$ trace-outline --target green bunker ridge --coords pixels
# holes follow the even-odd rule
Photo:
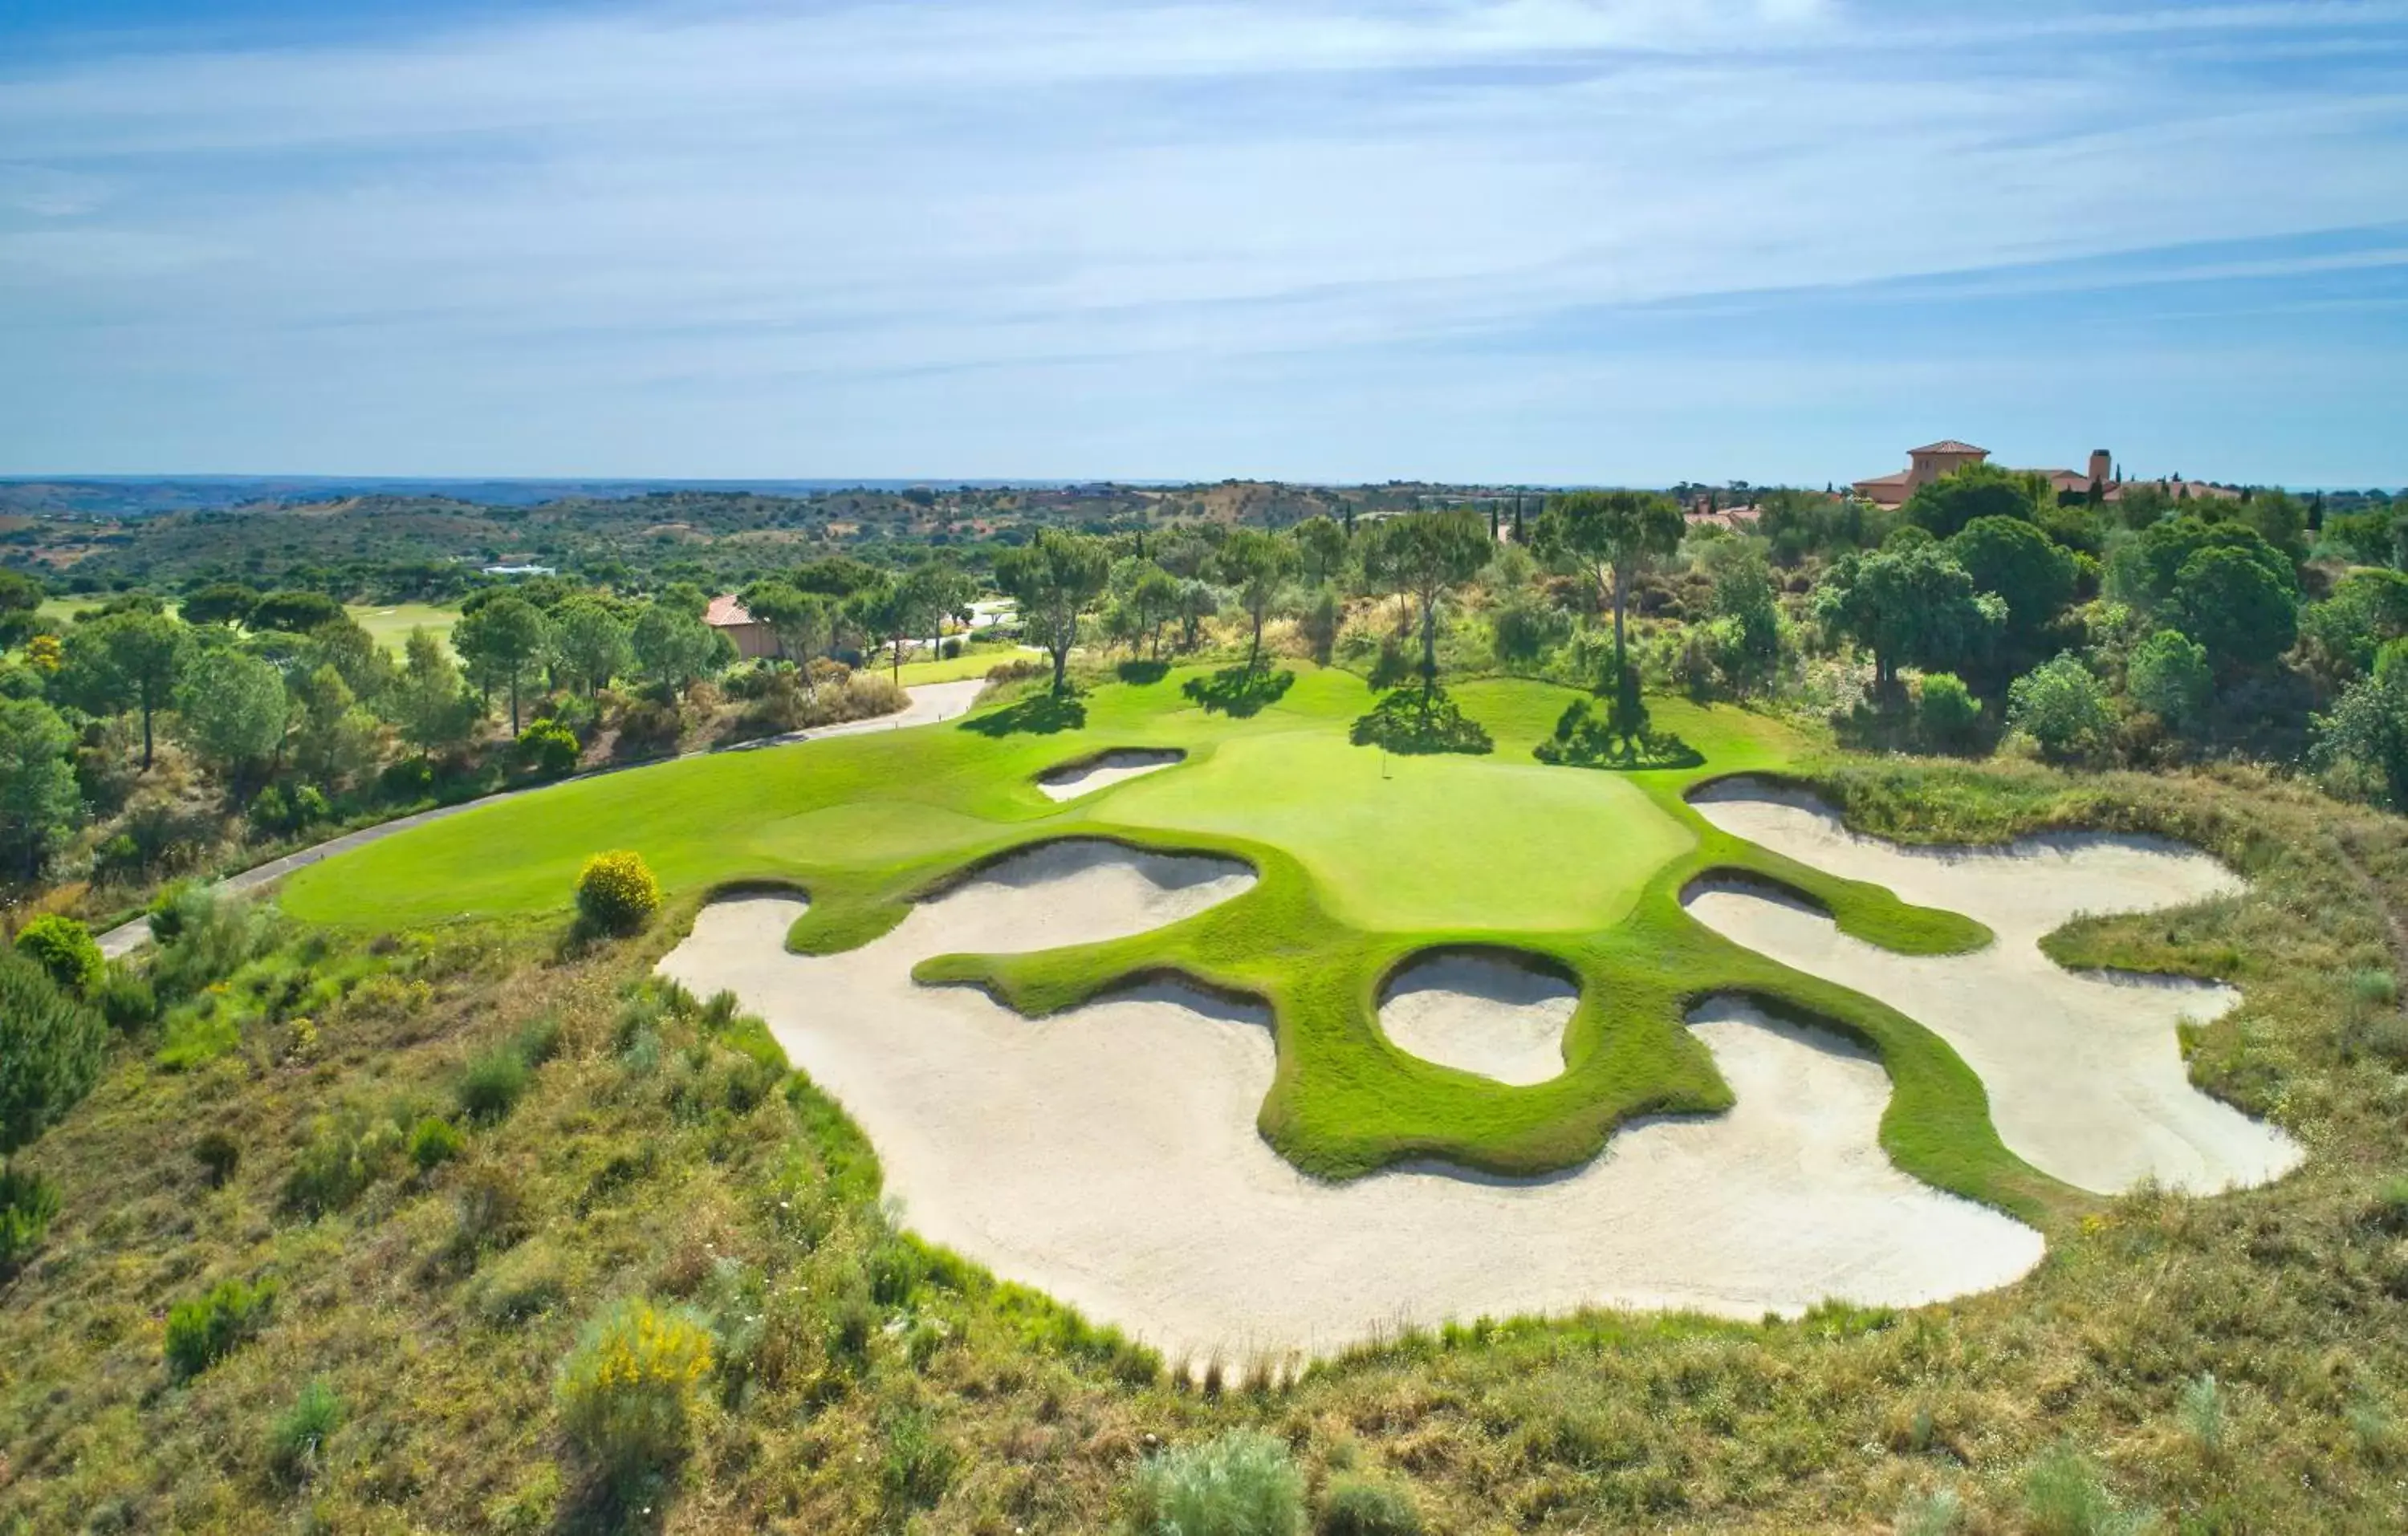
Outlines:
[[[1107,682],[1066,708],[982,710],[961,721],[766,752],[732,752],[567,783],[416,828],[299,871],[284,887],[283,907],[303,920],[375,929],[562,912],[582,860],[608,847],[641,853],[683,914],[734,888],[796,887],[811,900],[788,940],[802,954],[847,951],[889,931],[912,906],[1014,852],[1070,838],[1237,858],[1257,872],[1245,894],[1171,926],[1109,942],[1003,955],[945,955],[915,969],[923,983],[981,985],[1029,1017],[1057,1012],[1132,984],[1168,977],[1268,1003],[1276,1017],[1278,1069],[1257,1119],[1261,1133],[1295,1166],[1322,1179],[1350,1180],[1398,1163],[1431,1158],[1504,1176],[1540,1176],[1587,1162],[1634,1116],[1724,1111],[1732,1096],[1684,1018],[1705,998],[1730,995],[1856,1040],[1880,1055],[1894,1084],[1881,1140],[1896,1164],[1926,1182],[2046,1228],[2095,1207],[2093,1199],[2031,1169],[1999,1141],[1980,1080],[1937,1035],[1868,998],[1770,961],[1713,933],[1683,911],[1682,894],[1701,881],[1743,881],[1813,905],[1854,937],[1905,954],[1960,954],[1990,940],[1980,925],[1802,865],[1714,828],[1686,804],[1687,793],[1713,779],[1799,771],[1810,749],[1780,723],[1731,707],[1654,701],[1656,719],[1702,755],[1695,768],[1621,772],[1542,766],[1530,755],[1573,693],[1547,683],[1498,680],[1461,683],[1452,696],[1496,739],[1492,755],[1395,757],[1345,739],[1373,696],[1350,673],[1304,668],[1282,698],[1245,719],[1203,711],[1183,695],[1184,670],[1150,683]],[[1578,980],[1581,1000],[1565,1037],[1566,1071],[1544,1084],[1513,1087],[1408,1055],[1378,1028],[1378,1004],[1390,977],[1425,953],[1470,949],[1523,955]],[[1124,749],[1180,751],[1178,765],[1060,803],[1037,789],[1042,776]]]

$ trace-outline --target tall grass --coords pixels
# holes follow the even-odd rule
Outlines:
[[[1133,1529],[1140,1536],[1299,1536],[1305,1526],[1304,1482],[1285,1444],[1274,1436],[1252,1429],[1233,1431],[1201,1444],[1165,1451],[1142,1462],[1133,1484]]]

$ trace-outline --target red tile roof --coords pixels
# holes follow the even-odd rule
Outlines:
[[[716,627],[738,626],[752,624],[755,621],[732,594],[711,598],[704,617],[706,624]]]
[[[1977,454],[1986,454],[1988,451],[1956,439],[1949,439],[1909,451],[1914,454],[1932,453],[1954,454],[1969,453]]]

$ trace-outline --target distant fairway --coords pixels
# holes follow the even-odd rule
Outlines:
[[[412,628],[423,626],[446,641],[460,617],[458,609],[423,604],[347,604],[346,612],[385,648],[399,655]],[[63,629],[70,625],[79,612],[99,610],[108,599],[107,594],[46,599],[37,609],[38,615]],[[177,611],[179,606],[171,600],[167,605],[169,611]]]
[[[392,605],[347,605],[347,612],[387,650],[401,654],[412,628],[424,627],[448,644],[451,632],[461,617],[458,609],[422,604],[399,604]]]

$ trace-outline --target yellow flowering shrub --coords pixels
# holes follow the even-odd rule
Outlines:
[[[682,1310],[662,1308],[642,1298],[627,1298],[609,1308],[590,1322],[560,1369],[554,1393],[565,1430],[599,1469],[619,1481],[638,1478],[675,1460],[686,1448],[690,1410],[714,1365],[711,1334],[695,1315]]]
[[[623,933],[638,929],[662,903],[659,883],[639,855],[632,852],[618,851],[596,854],[585,864],[577,881],[576,898],[578,910],[587,922],[606,931]]]

